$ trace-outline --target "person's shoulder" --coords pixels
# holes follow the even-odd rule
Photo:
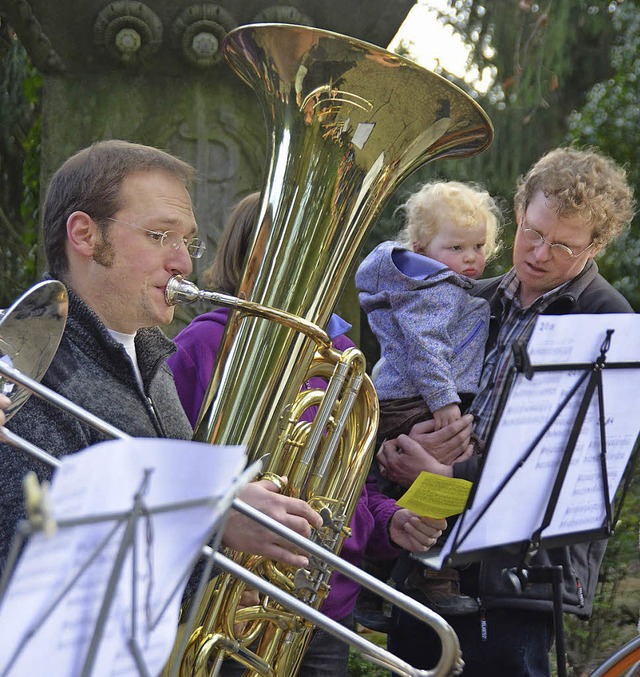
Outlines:
[[[218,308],[197,316],[175,336],[174,342],[179,344],[193,340],[201,335],[206,335],[213,331],[217,333],[224,331],[230,310],[226,308]]]
[[[67,331],[62,336],[55,354],[45,374],[42,379],[42,383],[48,387],[57,391],[61,389],[80,369],[82,358],[82,352],[78,348]],[[67,327],[73,324],[68,322]]]
[[[579,312],[586,313],[634,313],[633,309],[628,301],[621,292],[616,289],[603,277],[598,273],[593,279],[585,288],[577,299],[576,304],[576,308]]]
[[[356,345],[350,338],[343,334],[341,334],[332,339],[332,345],[336,350],[343,351],[347,349],[356,347]]]
[[[597,263],[592,259],[586,263],[583,271],[565,285],[556,299],[552,301],[546,310],[544,314],[593,314],[616,313],[630,313],[634,311],[624,296],[617,290],[599,273]]]

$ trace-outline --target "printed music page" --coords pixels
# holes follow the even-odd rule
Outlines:
[[[545,316],[538,320],[528,348],[532,365],[567,364],[567,369],[554,372],[535,372],[531,381],[519,373],[489,449],[470,506],[459,520],[441,552],[426,563],[439,569],[455,547],[457,554],[527,542],[542,523],[563,454],[586,387],[587,378],[528,457],[529,448],[571,390],[585,374],[585,370],[571,369],[571,365],[595,363],[608,329],[614,329],[606,359],[606,363],[636,363],[628,368],[602,370],[609,496],[613,500],[640,431],[636,393],[640,392],[640,315],[626,314]],[[551,523],[542,533],[542,539],[591,531],[604,527],[606,513],[601,455],[599,409],[596,391],[590,403]],[[515,469],[512,477],[492,502],[495,492]]]
[[[100,612],[105,600],[110,601],[91,675],[158,674],[168,658],[175,638],[181,598],[190,569],[204,543],[209,540],[230,496],[220,503],[218,499],[229,492],[235,478],[242,472],[246,460],[243,447],[219,447],[180,440],[138,439],[105,442],[66,457],[57,471],[51,489],[51,504],[56,521],[95,517],[93,522],[61,528],[50,538],[39,532],[31,537],[16,568],[0,610],[0,674],[12,676],[41,674],[46,659],[46,674],[71,677],[82,674],[94,630],[101,625]],[[141,510],[133,512],[135,494],[141,494]],[[122,549],[126,532],[131,536],[128,547]],[[110,578],[115,583],[112,595],[107,588]],[[51,606],[55,606],[45,621],[42,617]],[[135,658],[130,646],[135,646],[138,654]]]

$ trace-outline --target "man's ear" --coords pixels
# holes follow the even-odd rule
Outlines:
[[[75,211],[67,218],[67,234],[68,242],[72,250],[83,256],[90,258],[92,257],[96,246],[100,239],[99,229],[97,225],[89,215],[81,211]]]
[[[524,217],[525,211],[524,209],[520,209],[516,208],[515,210],[514,208],[515,223],[516,229],[517,230],[521,223]]]

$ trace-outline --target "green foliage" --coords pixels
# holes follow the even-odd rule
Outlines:
[[[24,48],[6,22],[0,17],[0,223],[2,229],[2,246],[0,250],[0,307],[5,307],[36,280],[36,257],[38,238],[37,209],[39,202],[40,136],[40,92],[42,77],[31,64]]]
[[[471,48],[470,61],[481,71],[488,68],[494,73],[493,87],[478,99],[493,121],[496,133],[493,147],[473,161],[475,176],[484,177],[492,191],[510,198],[517,178],[543,153],[562,142],[566,133],[566,117],[570,111],[582,105],[586,91],[596,82],[608,76],[608,61],[602,57],[607,53],[614,34],[611,18],[615,2],[604,8],[586,0],[536,2],[505,0],[495,0],[489,3],[481,0],[449,1],[457,10],[448,20],[461,34]]]
[[[614,26],[618,32],[618,37],[611,51],[611,77],[595,85],[587,94],[586,104],[578,111],[573,112],[569,119],[568,140],[581,145],[591,145],[599,147],[627,169],[629,179],[638,196],[640,185],[640,149],[636,138],[640,120],[640,7],[637,2],[629,0],[620,6],[613,18]],[[640,286],[637,272],[640,266],[640,221],[637,217],[626,235],[610,245],[599,261],[600,269],[630,301],[636,310],[640,310]]]
[[[617,8],[618,2],[601,3],[585,0],[535,2],[528,0],[517,2],[510,0],[449,0],[448,4],[455,12],[442,14],[442,19],[453,26],[465,39],[471,50],[469,61],[480,69],[491,68],[497,74],[489,97],[496,101],[503,101],[505,107],[521,102],[545,108],[542,98],[551,97],[554,104],[567,97],[567,88],[573,87],[583,95],[585,88],[573,78],[588,66],[591,73],[582,77],[597,79],[606,69],[606,63],[602,63],[601,54],[607,50],[612,36],[611,17]]]
[[[351,649],[349,657],[349,669],[348,673],[349,677],[389,677],[390,672],[386,669],[373,664],[371,662],[367,661],[359,654]]]
[[[640,572],[640,563],[638,559],[638,516],[640,509],[640,482],[636,476],[629,489],[614,535],[610,539],[600,572],[592,617],[587,623],[574,617],[565,616],[567,662],[574,675],[582,675],[591,671],[616,649],[637,634],[637,622],[640,605],[640,587],[637,583]]]
[[[29,252],[24,261],[26,274],[34,279],[37,275],[36,266],[36,252],[38,240],[40,181],[41,117],[37,116],[23,144],[23,148],[25,155],[23,166],[23,197],[20,207],[20,214],[23,225],[23,241]],[[40,85],[42,79],[37,73],[24,84],[31,87],[36,84]]]
[[[364,659],[361,654],[352,648],[349,654],[349,668],[348,673],[349,677],[389,677],[390,673],[388,669],[376,665]],[[367,632],[366,639],[383,648],[386,648],[386,635],[382,633],[373,633]]]

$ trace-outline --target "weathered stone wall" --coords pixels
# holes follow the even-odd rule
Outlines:
[[[105,3],[98,0],[5,0],[3,10],[40,70],[44,73],[41,177],[43,188],[54,170],[73,152],[100,139],[121,138],[164,148],[197,166],[199,179],[194,192],[196,215],[210,246],[205,257],[197,262],[196,281],[210,262],[216,239],[233,204],[242,196],[261,187],[267,132],[255,94],[234,74],[221,57],[220,46],[226,32],[239,25],[265,21],[300,23],[338,32],[383,46],[390,42],[415,0],[304,0],[278,6],[263,0],[233,0],[191,3],[187,0],[117,0]],[[352,289],[344,312],[357,325],[357,310]]]

